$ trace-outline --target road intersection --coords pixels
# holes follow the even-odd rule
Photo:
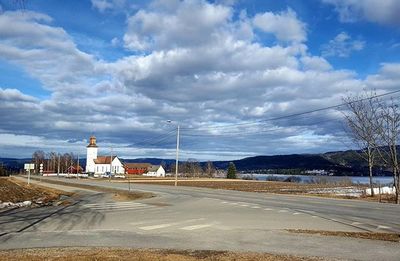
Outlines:
[[[153,198],[128,202],[113,201],[110,194],[52,184],[53,187],[80,193],[69,206],[58,206],[34,209],[18,209],[0,214],[0,226],[1,230],[0,249],[37,247],[72,246],[110,246],[144,248],[204,249],[265,252],[347,259],[370,260],[397,260],[400,255],[398,243],[379,241],[289,233],[286,229],[300,229],[363,232],[400,232],[400,209],[397,205],[310,197],[267,194],[185,187],[174,187],[154,185],[131,185],[134,190],[154,193],[158,196]],[[89,180],[61,180],[64,182],[89,184],[101,187],[128,190],[128,185],[123,183]],[[48,178],[53,181],[58,178]]]

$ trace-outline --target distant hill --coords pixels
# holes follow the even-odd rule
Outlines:
[[[281,168],[290,169],[300,168],[313,169],[330,168],[334,166],[334,163],[326,159],[320,155],[296,154],[291,155],[286,155],[264,156],[260,156],[250,157],[238,160],[234,160],[233,162],[238,170],[245,170],[268,169],[283,169]],[[213,164],[220,168],[224,168],[224,169],[228,167],[229,161],[217,161]]]
[[[150,158],[138,158],[136,159],[120,159],[125,163],[149,163],[153,165],[159,165],[163,164],[170,165],[176,162],[174,161],[176,160],[170,159]]]
[[[2,166],[11,171],[15,171],[16,172],[23,168],[24,167],[24,163],[30,162],[31,159],[29,158],[15,159],[17,158],[0,158],[0,166]]]

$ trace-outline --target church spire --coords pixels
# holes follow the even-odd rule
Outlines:
[[[93,147],[97,148],[96,141],[96,137],[93,135],[92,135],[89,140],[90,140],[89,143],[90,144],[86,147],[90,148],[88,147]]]

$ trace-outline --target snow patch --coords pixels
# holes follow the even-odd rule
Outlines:
[[[27,207],[32,205],[32,202],[30,201],[25,201],[16,203],[8,202],[0,202],[0,209],[14,207]]]
[[[375,193],[376,195],[380,193],[381,194],[390,194],[392,195],[396,193],[396,189],[395,187],[391,187],[385,186],[386,187],[381,187],[380,191],[379,188],[373,188],[374,195]],[[367,195],[371,195],[371,189],[369,188],[370,189],[366,189],[365,192]]]
[[[324,188],[316,189],[308,191],[309,194],[333,194],[341,196],[360,197],[364,192],[364,190],[360,188],[352,187],[339,187],[335,188]]]

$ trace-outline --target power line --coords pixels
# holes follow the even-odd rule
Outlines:
[[[223,130],[223,132],[215,133],[196,133],[192,131],[187,132],[182,132],[181,136],[188,137],[219,137],[236,136],[240,136],[256,134],[269,132],[270,133],[278,133],[284,131],[283,129],[287,129],[287,127],[275,127],[265,128],[265,127],[261,129],[251,130],[237,130],[231,131],[227,130]],[[333,122],[340,121],[337,119],[325,119],[315,120],[310,124],[307,126],[314,125],[315,125],[327,122]],[[303,126],[299,126],[297,127],[301,127]]]
[[[213,129],[228,128],[242,126],[258,124],[270,121],[273,121],[285,119],[299,116],[313,113],[332,109],[339,108],[348,104],[348,102],[344,102],[344,103],[339,104],[320,108],[292,114],[276,117],[266,119],[250,122],[245,122],[241,123],[224,125],[220,126],[214,126],[194,128],[189,127],[181,128],[183,130],[208,130]],[[383,94],[375,95],[350,102],[351,103],[359,102],[373,98],[377,98],[382,97],[400,92],[400,90],[394,90],[396,91],[388,92]]]
[[[171,133],[169,133],[160,139],[159,139],[155,141],[144,143],[139,144],[140,147],[149,147],[157,145],[159,145],[164,142],[164,141],[169,139],[175,136],[175,134],[170,132]]]
[[[130,147],[136,145],[144,145],[149,144],[149,140],[151,144],[152,143],[153,143],[155,139],[157,139],[161,138],[161,139],[175,132],[175,129],[171,129],[173,130],[168,131],[170,132],[164,133],[155,137],[148,138],[140,141],[139,142],[135,142],[127,146]]]

